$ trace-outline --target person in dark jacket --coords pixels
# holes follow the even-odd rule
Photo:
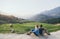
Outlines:
[[[39,30],[40,35],[44,35],[44,33],[48,34],[49,36],[50,34],[45,28],[44,29],[42,24],[41,23]]]

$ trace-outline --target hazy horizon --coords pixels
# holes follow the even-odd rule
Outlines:
[[[43,11],[49,10],[57,7],[60,7],[60,0],[0,0],[0,13],[3,14],[12,15],[23,18],[27,18],[37,14]],[[4,13],[1,13],[2,12]]]

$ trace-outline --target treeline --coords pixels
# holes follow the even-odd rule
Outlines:
[[[60,18],[50,18],[52,19],[48,19],[42,22],[47,23],[53,24],[60,23]]]
[[[14,16],[12,16],[4,15],[0,14],[0,23],[18,23],[22,20],[24,20],[22,18],[18,18]]]

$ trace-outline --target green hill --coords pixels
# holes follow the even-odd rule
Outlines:
[[[60,18],[53,18],[49,19],[42,22],[54,24],[60,23]]]

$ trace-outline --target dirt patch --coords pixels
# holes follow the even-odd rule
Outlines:
[[[60,26],[60,24],[55,24],[55,26]]]
[[[31,36],[32,35],[20,34],[0,34],[0,39],[60,39],[60,31],[56,31],[58,32],[52,32],[50,36],[49,35],[47,36],[40,36],[38,37],[33,35]]]

